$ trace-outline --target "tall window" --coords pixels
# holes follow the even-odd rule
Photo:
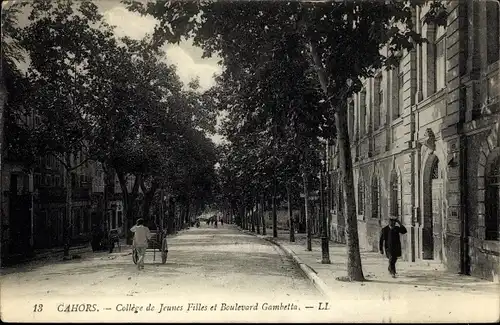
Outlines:
[[[487,206],[485,219],[486,235],[485,233],[486,240],[499,240],[499,236],[500,228],[499,230],[500,208],[500,157],[497,157],[491,166],[490,170],[487,176],[487,181],[486,204]]]
[[[366,133],[367,127],[367,116],[366,97],[366,89],[363,89],[360,94],[360,135],[362,135]]]
[[[331,204],[331,208],[333,212],[333,213],[337,213],[337,202],[335,194],[336,194],[335,187],[336,186],[331,186],[331,198],[332,196]],[[332,175],[331,182],[331,184],[336,184],[334,175]]]
[[[379,208],[380,210],[379,201],[379,181],[377,176],[374,176],[372,181],[371,188],[371,198],[372,214],[372,218],[379,218]]]
[[[499,91],[498,76],[496,74],[488,78],[488,85],[487,90],[488,104],[492,104],[498,102]]]
[[[74,208],[73,211],[73,234],[75,235],[79,235],[77,234],[81,233],[81,212],[80,208]]]
[[[383,120],[383,113],[385,112],[384,93],[384,92],[381,86],[378,94],[378,98],[379,104],[377,117],[378,121],[378,126],[380,126],[382,124]]]
[[[381,74],[375,78],[375,93],[376,99],[375,106],[373,111],[374,123],[374,129],[378,129],[381,123],[381,119],[383,103],[383,97],[382,80],[382,76]]]
[[[354,118],[355,110],[354,101],[351,99],[348,104],[348,130],[349,138],[351,138],[352,140],[354,133]]]
[[[338,198],[339,202],[338,203],[338,210],[339,214],[343,214],[344,207],[344,203],[343,192],[342,184],[339,185]]]
[[[399,188],[399,181],[398,176],[395,170],[393,170],[391,174],[390,188],[391,192],[391,215],[394,216],[399,217],[400,215],[399,210],[400,212],[400,204],[399,199],[400,201]]]
[[[399,68],[397,77],[398,91],[398,105],[395,105],[394,115],[394,119],[395,118],[399,117],[404,105],[404,75],[402,69],[400,69]]]
[[[363,178],[361,174],[359,175],[358,184],[358,213],[359,215],[363,215],[365,214],[364,210],[365,208],[365,187]]]
[[[41,174],[39,173],[35,173],[34,176],[34,187],[39,187],[41,183]]]
[[[435,44],[435,76],[436,92],[444,88],[445,88],[446,82],[446,60],[445,53],[446,55],[445,41],[445,37],[441,37]]]
[[[499,19],[499,5],[497,1],[489,0],[486,4],[486,8],[487,31],[486,35],[487,39],[487,63],[491,64],[499,60],[499,30],[500,26]]]

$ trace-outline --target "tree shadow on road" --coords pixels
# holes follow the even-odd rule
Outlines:
[[[499,293],[500,285],[492,282],[486,282],[467,276],[461,276],[443,271],[439,271],[425,274],[415,272],[407,273],[401,275],[392,281],[373,278],[365,280],[366,282],[386,284],[392,286],[397,285],[410,286],[416,288],[425,288],[450,291],[490,293]]]

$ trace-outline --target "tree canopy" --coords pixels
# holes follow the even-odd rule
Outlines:
[[[361,89],[363,79],[372,77],[377,70],[394,66],[399,60],[403,52],[410,50],[425,40],[414,29],[413,15],[415,7],[425,5],[427,1],[401,1],[397,0],[381,1],[316,1],[312,2],[290,1],[237,1],[233,2],[213,1],[188,2],[158,1],[145,4],[134,0],[122,0],[130,10],[155,17],[159,22],[155,30],[153,47],[168,42],[177,42],[184,37],[194,37],[194,44],[202,47],[206,56],[218,55],[226,69],[224,79],[231,82],[242,82],[229,86],[239,92],[252,92],[234,103],[227,126],[233,134],[260,126],[259,135],[270,138],[274,149],[279,141],[277,135],[287,134],[284,130],[290,130],[286,139],[302,139],[296,146],[306,153],[301,155],[302,166],[307,166],[316,159],[310,159],[312,139],[323,135],[335,137],[340,153],[346,208],[348,255],[348,279],[353,280],[363,280],[359,248],[350,141],[347,130],[347,98]],[[447,17],[442,9],[444,5],[434,0],[427,16],[427,23],[442,23]],[[256,169],[252,163],[257,155],[255,150],[249,150],[241,157],[250,157],[244,171],[237,171],[237,176]],[[248,138],[233,136],[233,144],[240,149],[233,152],[240,152]],[[320,86],[322,99],[316,103],[317,92],[313,85]],[[259,107],[259,96],[267,105]],[[264,119],[261,113],[264,108],[269,112]],[[293,90],[301,90],[294,98]],[[241,117],[236,117],[238,109]]]
[[[18,161],[25,162],[30,169],[36,162],[36,158],[29,162],[27,158],[53,154],[70,171],[79,167],[84,161],[91,160],[101,163],[110,171],[115,171],[124,185],[131,176],[137,183],[131,194],[126,185],[122,187],[127,207],[132,210],[141,190],[153,198],[157,189],[164,187],[174,196],[192,196],[201,202],[210,200],[216,154],[213,144],[205,133],[214,131],[216,115],[212,106],[205,99],[195,79],[185,88],[177,75],[176,67],[165,62],[165,54],[149,47],[149,39],[136,40],[125,37],[119,39],[114,32],[114,27],[108,25],[93,1],[57,1],[35,0],[28,6],[29,20],[26,26],[12,28],[17,42],[12,51],[4,52],[6,60],[14,60],[17,54],[14,48],[26,53],[28,69],[25,75],[19,73],[12,78],[16,84],[8,103],[11,114],[8,131],[10,140],[11,158],[15,152]],[[80,163],[65,158],[68,153],[81,157]],[[143,203],[143,212],[149,214],[149,205]],[[18,119],[27,116],[31,118]]]

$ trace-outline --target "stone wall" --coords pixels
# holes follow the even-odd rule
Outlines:
[[[484,132],[468,136],[468,144],[467,177],[469,196],[468,213],[469,239],[468,237],[469,248],[470,270],[472,275],[490,280],[499,281],[500,251],[500,241],[485,240],[485,227],[484,222],[485,206],[489,203],[485,201],[485,178],[481,176],[484,172],[493,149],[498,148],[498,141],[497,137],[498,131],[498,123],[487,129]]]
[[[498,282],[500,280],[499,276],[500,272],[500,258],[499,254],[500,250],[500,242],[496,241],[485,241],[473,237],[469,237],[469,255],[471,263],[471,275],[492,281]]]

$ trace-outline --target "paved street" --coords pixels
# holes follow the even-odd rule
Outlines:
[[[147,253],[145,270],[139,272],[132,261],[129,249],[115,254],[100,253],[83,255],[81,259],[65,262],[56,261],[43,263],[33,263],[14,270],[5,269],[3,273],[1,293],[2,305],[2,313],[10,306],[33,306],[36,302],[48,305],[50,301],[74,303],[88,302],[89,298],[110,301],[110,299],[130,302],[167,299],[169,303],[184,301],[201,301],[216,302],[226,300],[230,302],[240,301],[299,302],[322,300],[321,296],[290,258],[274,245],[256,237],[239,232],[235,227],[226,225],[216,229],[203,224],[201,228],[192,228],[169,240],[169,256],[166,264],[162,265],[158,253],[154,262],[152,251]],[[58,306],[54,305],[51,308],[54,313]]]

